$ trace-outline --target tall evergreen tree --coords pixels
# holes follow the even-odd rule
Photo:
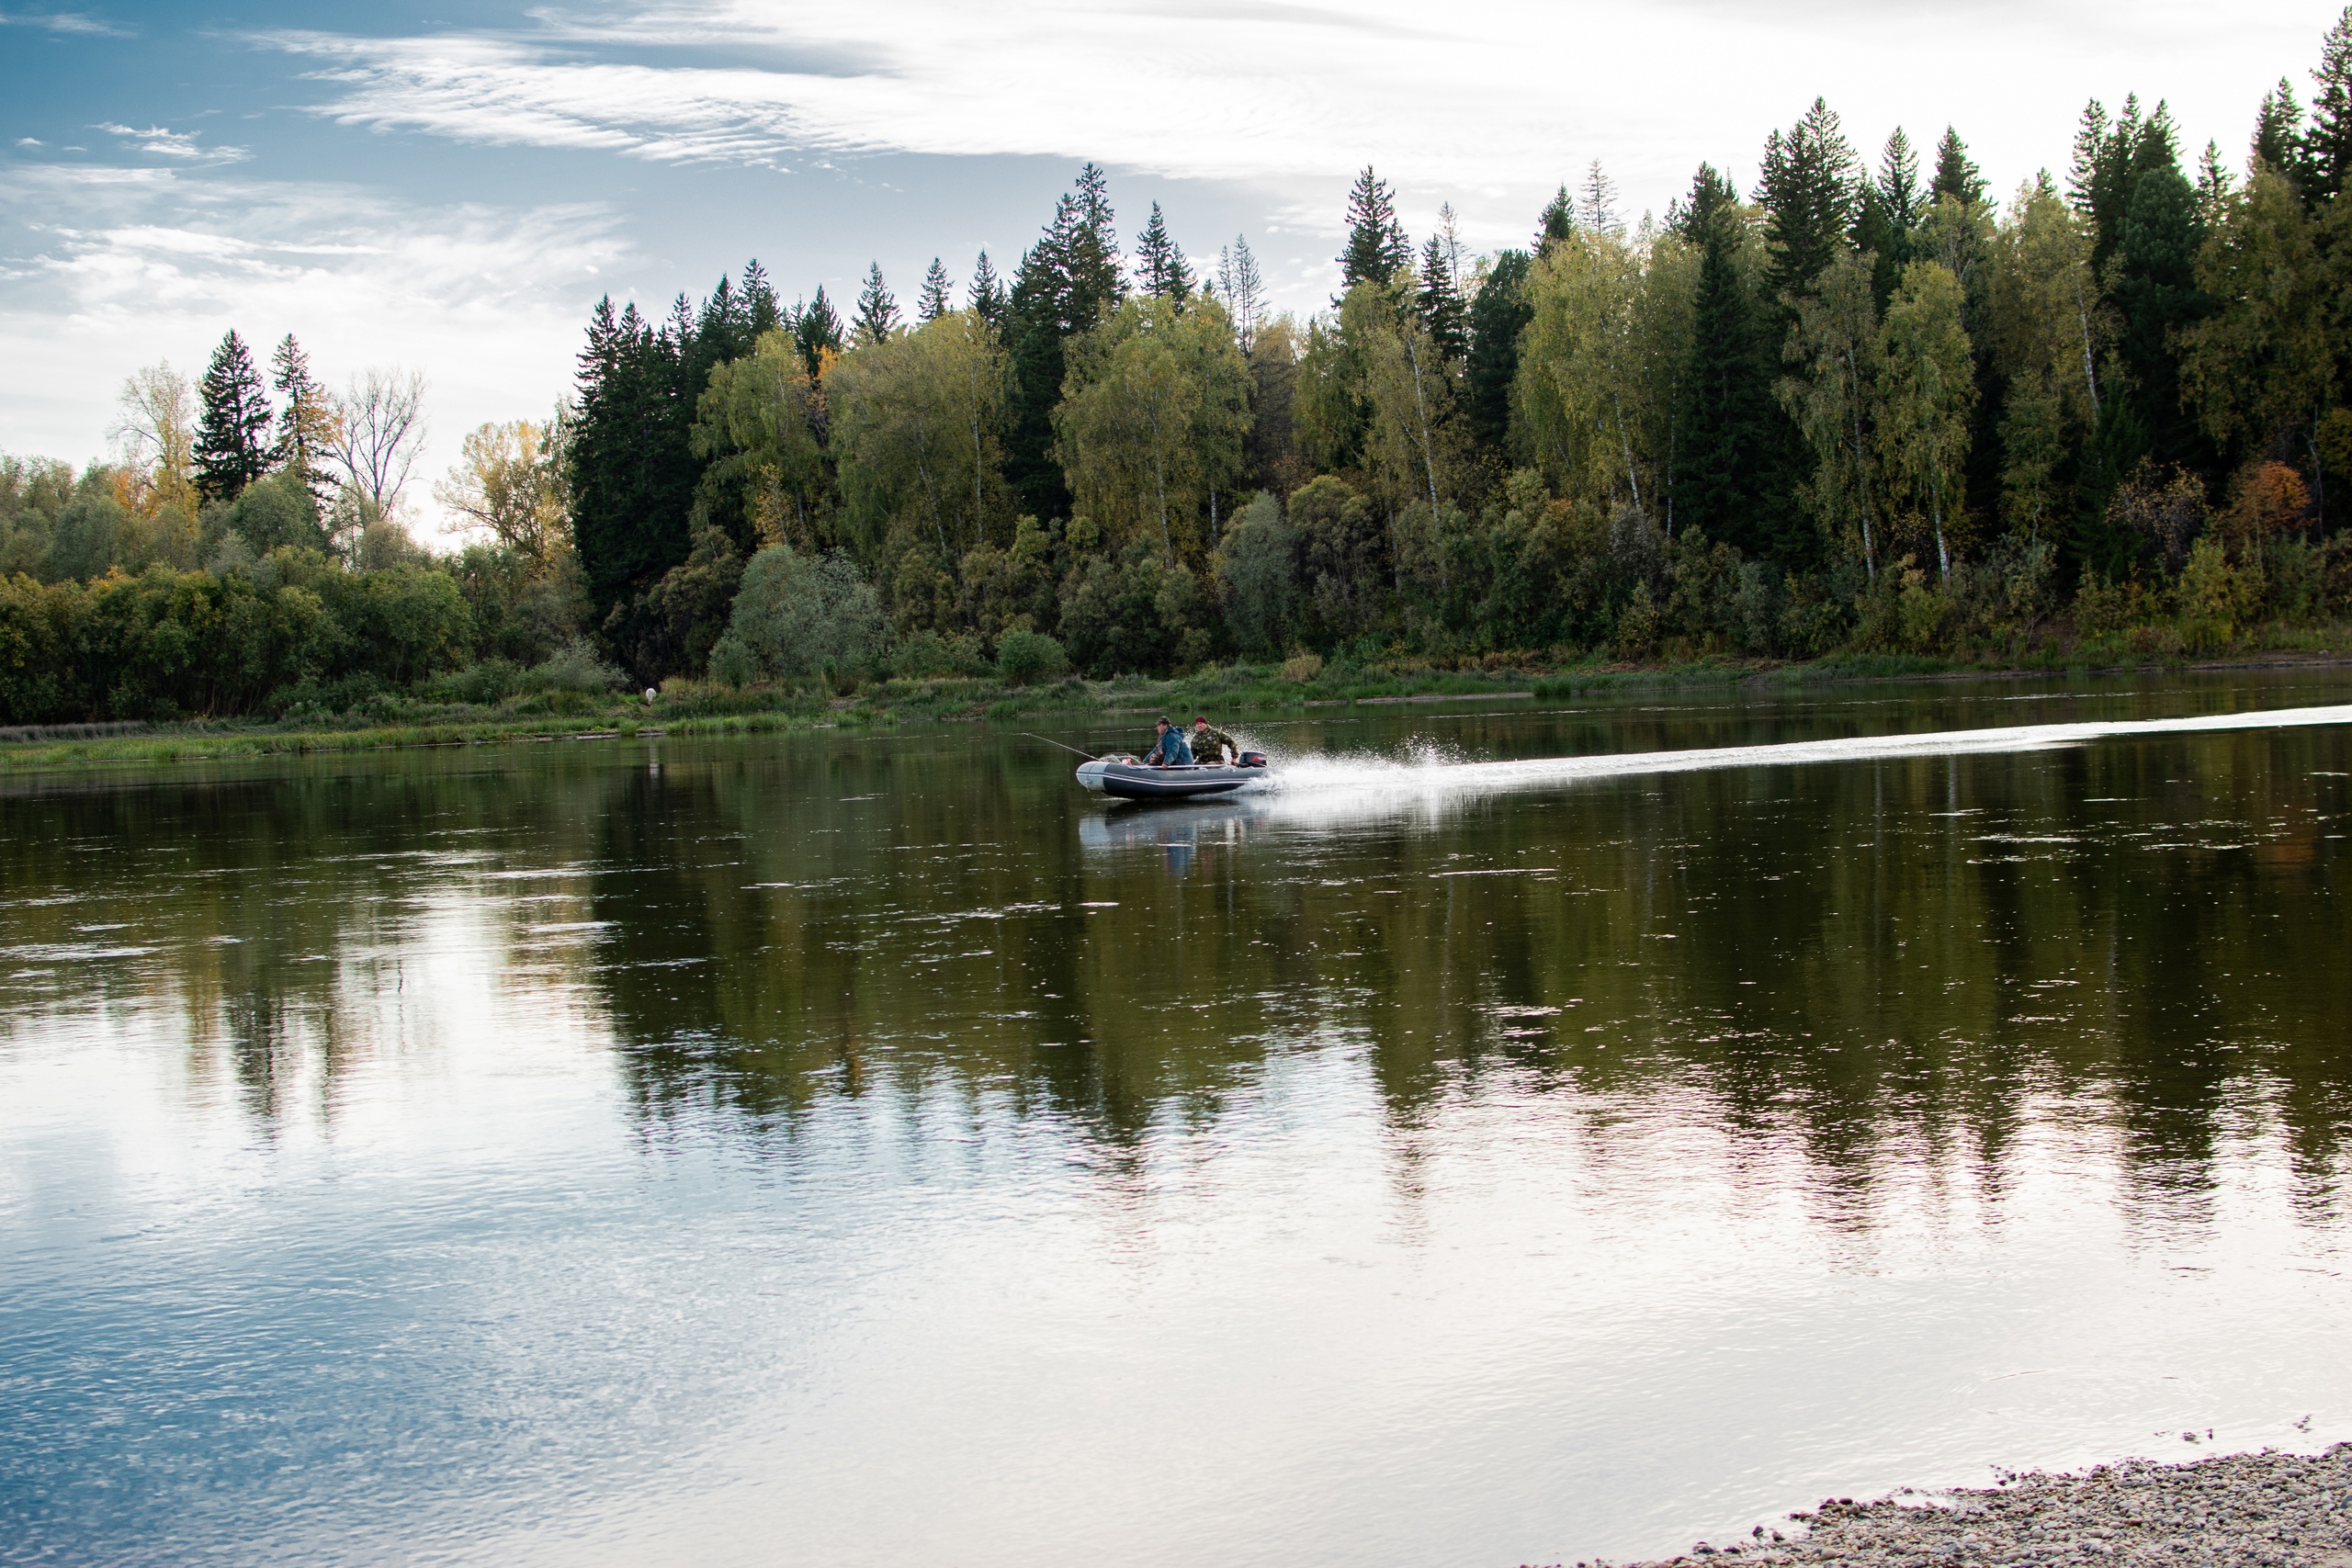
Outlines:
[[[2314,171],[2310,167],[2304,136],[2303,114],[2288,80],[2282,76],[2276,88],[2262,97],[2249,149],[2248,167],[2249,176],[2266,167],[2281,174],[2307,200]]]
[[[1573,238],[1575,231],[1575,203],[1564,183],[1541,211],[1533,242],[1535,254],[1540,255],[1552,245]]]
[[[1475,441],[1485,450],[1498,457],[1506,451],[1510,429],[1510,389],[1518,375],[1520,338],[1533,314],[1525,291],[1532,260],[1525,252],[1508,249],[1497,254],[1469,309],[1470,344],[1466,367],[1468,420]]]
[[[1624,230],[1617,209],[1618,194],[1615,183],[1606,173],[1601,162],[1596,158],[1590,162],[1584,185],[1577,197],[1576,217],[1580,226],[1595,233],[1621,237]]]
[[[1267,303],[1261,273],[1245,236],[1238,235],[1230,244],[1220,249],[1216,287],[1219,298],[1235,326],[1237,336],[1245,355],[1252,353],[1257,329],[1264,316]]]
[[[1395,213],[1392,195],[1385,182],[1379,179],[1368,164],[1351,186],[1347,206],[1349,236],[1346,247],[1337,259],[1342,268],[1342,292],[1365,280],[1385,285],[1412,263],[1409,243]]]
[[[1986,185],[1976,164],[1968,155],[1965,145],[1950,125],[1938,142],[1936,165],[1928,192],[1928,201],[1949,195],[1968,207],[1983,202]]]
[[[1124,296],[1124,281],[1107,179],[1098,164],[1084,164],[1072,189],[1061,197],[1043,235],[1023,256],[1009,297],[1005,333],[1014,375],[1005,446],[1005,473],[1020,511],[1043,518],[1068,515],[1069,498],[1059,460],[1052,414],[1063,393],[1066,339],[1093,327]]]
[[[867,276],[858,299],[852,329],[853,337],[860,346],[874,346],[888,342],[899,330],[900,319],[897,304],[884,279],[878,262],[870,264]]]
[[[1191,293],[1195,281],[1186,258],[1168,230],[1159,204],[1154,200],[1147,224],[1136,241],[1136,281],[1146,294],[1182,303]]]
[[[1692,239],[1700,253],[1689,361],[1683,379],[1689,401],[1673,482],[1678,521],[1756,555],[1770,553],[1773,507],[1764,490],[1781,446],[1787,443],[1786,420],[1774,398],[1779,355],[1768,312],[1760,309],[1740,267],[1741,221],[1737,207],[1711,188],[1720,177],[1702,165],[1690,207],[1708,214]]]
[[[754,344],[761,335],[783,325],[783,317],[775,289],[761,264],[754,258],[745,265],[741,291],[749,330]]]
[[[2162,100],[2144,120],[2135,96],[2127,96],[2122,113],[2110,121],[2096,98],[2088,103],[2077,131],[2069,179],[2070,200],[2093,227],[2093,265],[2101,272],[2120,243],[2123,224],[2141,176],[2156,168],[2178,169],[2178,148],[2168,107]]]
[[[1002,333],[1009,301],[1005,287],[984,249],[979,253],[969,289],[971,307],[992,330]]]
[[[1428,333],[1449,366],[1465,357],[1469,346],[1468,315],[1441,240],[1433,236],[1424,246],[1416,308]]]
[[[2311,199],[2315,203],[2333,198],[2352,184],[2352,7],[2347,8],[2324,38],[2320,66],[2312,73],[2317,89],[2312,107],[2312,122],[2306,140]]]
[[[1667,212],[1667,226],[1693,247],[1703,243],[1717,210],[1738,201],[1738,193],[1728,178],[1714,169],[1711,164],[1702,163],[1695,172],[1690,194],[1670,200]]]
[[[810,301],[794,311],[792,326],[795,342],[808,374],[814,378],[822,373],[825,356],[842,354],[845,336],[842,322],[820,284]]]
[[[232,501],[269,469],[271,412],[261,378],[242,338],[232,328],[214,351],[199,387],[199,410],[194,457],[198,493],[206,501]]]
[[[917,319],[919,324],[930,322],[947,313],[952,308],[952,284],[940,259],[935,256],[927,271],[918,298]]]
[[[628,641],[627,604],[687,558],[691,544],[689,521],[701,466],[692,452],[690,434],[695,408],[683,374],[678,310],[669,324],[658,330],[631,304],[616,315],[607,297],[595,308],[580,363],[578,411],[567,445],[575,544],[593,605],[616,641]]]
[[[283,400],[278,412],[277,433],[270,457],[276,467],[298,474],[302,484],[323,504],[329,483],[324,463],[335,431],[335,412],[331,395],[312,376],[306,355],[290,333],[279,343],[272,356],[272,383]]]
[[[1921,214],[1923,200],[1918,182],[1918,158],[1904,130],[1898,126],[1884,145],[1876,176],[1863,185],[1854,230],[1855,247],[1871,255],[1873,292],[1877,307],[1883,311],[1905,266],[1912,257],[1912,231]]]
[[[1793,321],[1794,300],[1810,294],[1814,282],[1846,241],[1856,204],[1857,162],[1836,116],[1819,97],[1791,130],[1771,132],[1766,146],[1758,196],[1765,211],[1770,287],[1781,301],[1781,321]]]
[[[2196,285],[2195,260],[2205,237],[2193,188],[2176,165],[2149,169],[2137,178],[2120,231],[2113,298],[2122,318],[2118,347],[2132,383],[2132,403],[2149,439],[2151,454],[2160,462],[2201,465],[2211,458],[2208,444],[2181,401],[2177,334],[2210,312],[2211,302]]]

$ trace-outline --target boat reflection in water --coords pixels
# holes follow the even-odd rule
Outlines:
[[[1191,803],[1118,805],[1102,814],[1079,818],[1079,840],[1088,854],[1104,854],[1157,847],[1165,852],[1170,872],[1179,877],[1190,874],[1197,850],[1241,846],[1264,836],[1272,821],[1271,805],[1263,796]]]

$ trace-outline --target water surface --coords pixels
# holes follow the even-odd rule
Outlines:
[[[978,728],[741,741],[568,744],[10,779],[0,797],[0,1562],[1518,1563],[1675,1551],[1835,1493],[1985,1480],[1988,1468],[2352,1437],[2352,1286],[2346,1286],[2347,920],[2335,877],[2352,811],[2352,727],[2330,722],[1981,743],[1987,728],[2256,714],[2352,701],[2352,674],[2319,671],[2042,687],[1995,682],[1486,708],[1360,707],[1239,727],[1293,762],[1285,790],[1199,807],[1120,811],[1074,789],[1065,755]],[[1831,741],[1669,773],[1555,759]],[[1141,743],[1101,726],[1050,733],[1081,746]]]

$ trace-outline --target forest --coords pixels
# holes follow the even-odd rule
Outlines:
[[[2244,158],[2185,153],[2165,104],[2086,105],[2064,170],[1994,193],[1951,128],[1923,149],[1899,129],[1866,156],[1822,99],[1768,138],[1751,191],[1703,163],[1662,215],[1630,220],[1598,163],[1542,209],[1526,246],[1468,254],[1448,206],[1417,243],[1372,167],[1353,181],[1336,296],[1307,318],[1272,310],[1246,239],[1196,262],[1154,205],[1124,248],[1105,173],[1089,164],[1007,273],[983,254],[960,287],[937,259],[904,310],[876,265],[846,310],[821,289],[788,304],[758,264],[655,311],[603,299],[588,321],[575,386],[548,417],[481,426],[435,494],[472,536],[454,555],[422,550],[401,525],[422,382],[378,371],[330,393],[288,336],[263,369],[232,332],[197,387],[155,366],[126,385],[118,460],[90,466],[0,458],[0,722],[336,710],[390,691],[492,700],[553,685],[850,686],[896,677],[989,676],[1008,682],[1197,670],[1218,662],[1469,669],[1888,652],[1982,661],[2155,659],[2318,643],[2352,614],[2352,9],[2323,39],[2308,110],[2286,77],[2255,107]]]

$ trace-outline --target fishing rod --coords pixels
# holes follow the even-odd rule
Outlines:
[[[1030,732],[1017,732],[1028,738],[1038,739],[1045,743],[1086,758],[1090,761],[1102,760],[1095,754],[1086,752],[1077,748],[1067,745]]]

